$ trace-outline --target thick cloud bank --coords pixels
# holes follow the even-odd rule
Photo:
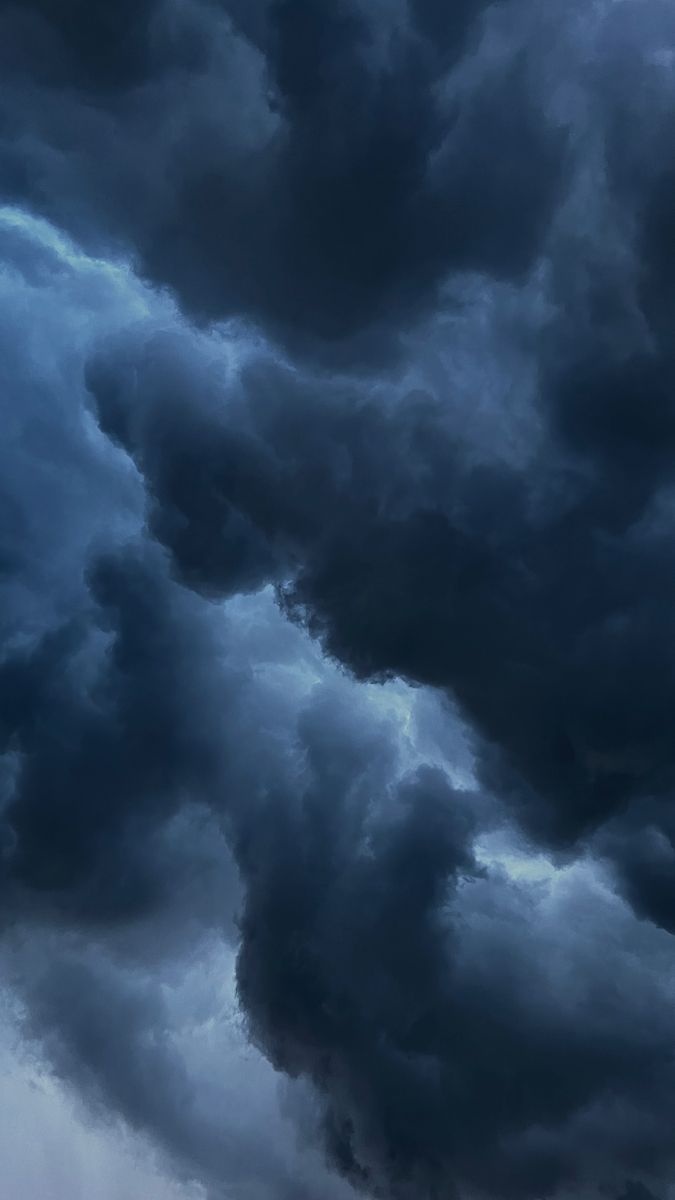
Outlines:
[[[189,1194],[252,1200],[348,1197],[666,1200],[675,1176],[675,943],[675,660],[673,259],[675,15],[667,0],[455,0],[158,0],[118,4],[31,0],[0,4],[0,216],[1,468],[0,849],[4,993],[29,1049],[103,1130],[121,1121],[160,1153],[164,1167]]]

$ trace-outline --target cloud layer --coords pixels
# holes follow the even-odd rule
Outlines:
[[[0,45],[6,81],[0,106],[2,400],[0,884],[5,987],[19,1007],[24,1039],[98,1120],[122,1120],[157,1146],[177,1181],[214,1197],[438,1198],[645,1197],[670,1194],[675,1159],[671,1131],[675,901],[673,575],[672,136],[675,21],[661,0],[556,3],[360,0],[159,0],[115,6],[33,0],[0,5]]]

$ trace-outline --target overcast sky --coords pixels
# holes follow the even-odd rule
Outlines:
[[[668,0],[16,0],[0,4],[0,1200],[670,1200],[675,1191],[675,460],[675,6]]]

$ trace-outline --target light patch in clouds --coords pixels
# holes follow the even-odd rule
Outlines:
[[[0,1028],[0,1160],[2,1164],[2,1195],[10,1200],[129,1200],[133,1196],[143,1200],[203,1200],[205,1193],[199,1186],[179,1183],[161,1170],[155,1152],[143,1139],[128,1132],[120,1122],[94,1123],[74,1097],[34,1059],[16,1050],[14,1032],[6,1017]]]

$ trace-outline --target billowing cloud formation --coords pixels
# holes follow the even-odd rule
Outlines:
[[[530,98],[529,67],[510,46],[454,84],[447,77],[460,52],[475,45],[487,5],[476,0],[455,5],[450,20],[437,3],[375,5],[285,0],[262,4],[191,3],[157,0],[112,13],[107,3],[3,5],[1,32],[10,80],[3,115],[13,134],[3,145],[4,173],[14,195],[76,230],[132,247],[145,274],[175,287],[191,313],[253,317],[292,343],[345,342],[370,355],[433,300],[438,285],[451,268],[487,269],[506,276],[522,275],[535,257],[558,192],[565,155],[565,135]]]
[[[159,1146],[175,1174],[217,1196],[383,1196],[402,1199],[664,1195],[672,1185],[672,994],[675,969],[673,662],[671,245],[673,13],[658,0],[536,5],[527,0],[478,3],[165,0],[118,6],[38,1],[0,6],[5,87],[0,105],[3,439],[0,882],[8,984],[22,1009],[25,1034],[94,1113],[120,1117]]]

